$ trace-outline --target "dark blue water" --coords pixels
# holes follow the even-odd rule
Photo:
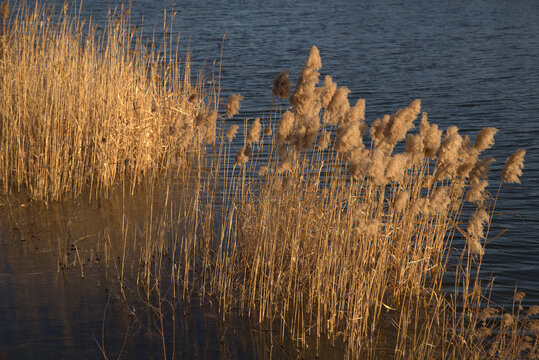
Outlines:
[[[349,99],[365,98],[367,122],[372,123],[377,117],[393,112],[419,97],[422,101],[422,110],[429,112],[429,120],[443,128],[454,125],[473,139],[481,127],[492,126],[499,128],[495,147],[487,153],[498,160],[492,167],[491,191],[495,194],[497,187],[496,181],[507,157],[520,147],[527,150],[525,170],[521,185],[503,188],[498,200],[496,215],[490,234],[491,239],[507,228],[505,233],[488,243],[483,264],[485,279],[492,275],[495,279],[493,298],[499,303],[509,302],[516,286],[527,294],[523,305],[539,304],[539,115],[539,2],[532,0],[461,0],[449,1],[431,0],[405,1],[389,0],[367,1],[291,1],[280,0],[252,1],[207,1],[185,0],[176,2],[166,1],[135,0],[130,15],[148,37],[161,34],[165,8],[168,17],[176,10],[173,33],[181,33],[183,51],[191,50],[194,67],[204,66],[210,72],[214,58],[219,58],[225,34],[221,84],[223,97],[240,91],[245,97],[239,117],[250,118],[269,112],[272,100],[271,91],[273,79],[279,72],[289,69],[294,84],[312,45],[319,47],[323,65],[322,75],[330,74],[337,83],[350,89]],[[92,16],[97,23],[103,22],[110,6],[117,6],[121,2],[101,1],[87,1],[81,5],[83,17]]]

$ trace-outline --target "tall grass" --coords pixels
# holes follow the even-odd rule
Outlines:
[[[478,276],[495,200],[486,190],[489,165],[494,159],[480,155],[494,144],[495,128],[484,128],[473,142],[452,126],[444,132],[429,123],[425,112],[421,113],[419,99],[391,115],[377,119],[369,128],[364,121],[365,101],[361,98],[352,107],[347,99],[349,89],[338,87],[328,76],[323,86],[317,86],[321,60],[314,46],[290,99],[290,109],[282,114],[276,130],[271,154],[265,162],[250,164],[246,151],[255,152],[250,133],[235,160],[242,172],[235,179],[235,196],[228,201],[227,226],[218,247],[212,291],[217,295],[224,310],[238,308],[262,322],[277,320],[283,333],[290,334],[300,347],[307,347],[309,338],[326,337],[345,346],[351,358],[366,353],[375,356],[375,349],[389,349],[396,358],[482,358],[486,347],[494,348],[496,343],[477,341],[477,318],[485,299]],[[519,150],[507,161],[502,180],[516,183],[521,172],[525,150]],[[456,268],[453,291],[448,294],[443,282],[448,280],[448,263]],[[521,356],[516,348],[503,346],[492,353],[496,356]],[[420,113],[419,131],[410,133]],[[281,87],[280,75],[274,83]],[[275,88],[274,94],[287,92]],[[254,174],[245,181],[245,173]],[[455,234],[460,242],[454,246]]]
[[[13,16],[3,16],[1,41],[0,164],[3,193],[24,190],[34,199],[49,201],[79,194],[88,189],[91,194],[110,193],[115,184],[121,185],[121,206],[113,233],[102,234],[98,245],[106,255],[106,266],[113,267],[122,297],[127,305],[141,299],[152,311],[162,341],[163,357],[175,352],[166,347],[166,308],[174,309],[177,301],[196,298],[216,304],[224,321],[231,314],[247,315],[262,327],[279,330],[281,339],[290,338],[310,356],[318,356],[326,342],[345,350],[348,358],[517,358],[538,353],[536,310],[496,313],[489,302],[479,274],[497,197],[487,191],[489,166],[494,160],[481,154],[494,145],[495,128],[484,128],[472,141],[453,126],[443,131],[429,121],[418,100],[367,125],[364,98],[350,105],[348,88],[338,86],[329,75],[319,84],[321,59],[314,46],[292,92],[287,71],[276,78],[273,91],[277,105],[268,119],[256,119],[242,128],[244,145],[238,153],[231,153],[231,144],[240,128],[218,120],[219,89],[204,90],[200,80],[193,86],[187,59],[181,72],[177,44],[170,35],[159,52],[152,43],[146,47],[124,10],[114,13],[102,34],[64,8],[59,13],[21,6]],[[520,149],[507,160],[501,182],[519,182],[525,151]],[[137,194],[136,183],[146,182],[143,214],[130,216],[128,194]],[[226,105],[226,118],[237,115],[244,96],[233,94]],[[77,258],[68,258],[65,244],[58,247],[64,265],[84,266],[76,246]]]
[[[31,198],[41,200],[56,200],[66,195],[78,195],[88,185],[98,192],[118,183],[129,182],[133,185],[156,174],[169,173],[185,166],[189,154],[200,154],[203,144],[213,141],[212,133],[215,129],[216,113],[212,98],[206,94],[200,83],[194,85],[191,80],[189,59],[181,61],[177,39],[166,33],[161,47],[157,48],[155,43],[145,44],[141,34],[130,22],[128,9],[118,9],[109,15],[109,20],[103,31],[97,32],[96,27],[91,21],[82,20],[65,6],[60,10],[48,9],[37,4],[32,9],[23,3],[11,16],[8,9],[2,21],[3,27],[0,42],[0,79],[2,86],[0,94],[0,158],[1,184],[4,194],[14,189],[27,191]]]

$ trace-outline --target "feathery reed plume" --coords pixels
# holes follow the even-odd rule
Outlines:
[[[287,110],[282,116],[278,124],[277,139],[277,144],[281,144],[288,140],[294,126],[294,116],[291,112]]]
[[[441,143],[442,130],[439,130],[437,124],[430,125],[424,123],[422,118],[422,125],[425,129],[423,138],[424,150],[425,156],[431,159],[434,159],[438,150],[439,150]],[[428,125],[428,127],[424,125]],[[425,120],[426,122],[426,115]]]
[[[470,182],[471,187],[470,188],[466,193],[465,198],[465,200],[479,204],[482,204],[485,198],[485,194],[484,194],[486,186],[488,185],[488,181],[484,180],[474,179],[474,180]]]
[[[196,119],[196,122],[201,133],[205,143],[210,145],[215,143],[216,131],[216,123],[218,115],[217,110],[205,110],[207,111],[201,109]]]
[[[426,135],[426,134],[430,127],[430,125],[428,121],[428,116],[427,112],[422,112],[421,117],[420,124],[419,129],[420,127],[420,133],[424,138]]]
[[[229,98],[226,105],[226,116],[230,118],[231,117],[232,117],[238,113],[241,105],[240,104],[241,100],[245,99],[243,98],[245,97],[240,94],[232,94]]]
[[[432,196],[430,201],[431,213],[443,213],[447,211],[451,201],[450,195],[449,197],[448,192],[448,187],[442,186],[436,190]]]
[[[226,132],[226,136],[228,140],[229,143],[232,142],[236,135],[237,131],[239,128],[239,126],[235,124],[233,126],[232,124]]]
[[[292,161],[291,157],[287,157],[282,161],[281,161],[277,167],[276,172],[277,170],[277,174],[281,174],[286,172],[290,172],[292,168]]]
[[[373,180],[376,185],[385,185],[387,181],[385,174],[386,164],[388,155],[383,150],[377,149],[373,149],[375,150],[371,153],[370,164],[369,162],[368,173],[369,177]]]
[[[469,177],[471,172],[475,167],[478,160],[478,156],[479,152],[473,148],[469,148],[465,143],[467,144],[466,137],[461,147],[460,155],[462,160],[458,165],[457,174],[460,178],[465,179]],[[464,149],[468,149],[467,153]]]
[[[282,72],[274,79],[272,92],[274,96],[279,97],[277,98],[287,99],[290,95],[290,88],[291,84],[289,80],[289,71],[287,70]]]
[[[352,151],[350,155],[351,158],[349,168],[349,174],[355,179],[360,180],[367,175],[368,168],[370,163],[369,150],[365,149],[357,149],[356,151]]]
[[[355,121],[359,121],[362,125],[361,133],[362,132],[363,134],[366,129],[366,124],[364,124],[365,116],[365,99],[358,99],[355,105],[349,109],[345,115],[344,120],[342,121],[346,122]]]
[[[421,104],[421,100],[417,99],[410,103],[407,107],[400,109],[394,114],[390,118],[384,130],[384,139],[387,144],[392,147],[398,142],[404,140],[408,131],[414,127],[413,122],[417,117],[420,112]]]
[[[337,84],[333,81],[331,76],[330,75],[326,75],[324,81],[324,86],[316,89],[315,91],[316,91],[319,97],[320,101],[321,107],[325,109],[327,108],[334,94],[337,89]]]
[[[439,161],[444,165],[454,165],[458,160],[458,155],[463,141],[462,137],[458,133],[458,127],[452,126],[446,130],[446,134],[438,151],[436,155]]]
[[[258,175],[259,177],[262,176],[266,175],[268,173],[269,169],[269,167],[267,166],[262,166],[259,168]]]
[[[403,211],[406,207],[410,198],[410,192],[405,190],[397,194],[394,201],[393,206],[395,212],[399,213]]]
[[[359,121],[351,121],[346,123],[341,123],[336,130],[337,134],[335,146],[335,151],[343,153],[348,152],[353,150],[357,148],[361,148],[364,146],[362,140],[362,135],[360,129],[360,125]]]
[[[406,153],[399,153],[391,157],[388,162],[385,171],[385,177],[392,181],[399,182],[402,180],[405,171],[409,160],[409,155]]]
[[[424,143],[421,134],[411,135],[413,134],[408,134],[406,141],[405,152],[411,157],[409,158],[412,163],[416,163],[423,159],[424,151]]]
[[[322,150],[327,149],[331,142],[331,133],[324,128],[321,133],[320,136],[318,143],[318,149]]]
[[[494,144],[494,136],[498,130],[496,128],[492,127],[487,127],[485,128],[484,128],[479,132],[475,142],[473,146],[473,148],[479,152],[491,148]]]
[[[534,316],[539,314],[539,306],[537,305],[531,305],[526,311],[526,315],[530,316]]]
[[[388,126],[391,116],[387,114],[381,118],[377,118],[373,123],[370,129],[370,135],[371,139],[376,143],[374,144],[380,144],[385,138],[385,134],[384,136],[385,128]]]
[[[3,21],[4,23],[5,21],[9,15],[9,0],[8,2],[7,0],[3,2],[0,7],[0,14]]]
[[[272,128],[268,126],[269,127],[265,127],[263,133],[264,136],[271,136],[273,132]]]
[[[247,140],[246,140],[248,144],[255,143],[259,142],[260,138],[260,135],[262,127],[260,122],[260,118],[256,118],[249,131],[248,135]]]
[[[519,149],[510,156],[506,161],[504,168],[502,172],[502,182],[509,183],[516,183],[520,184],[520,177],[522,174],[522,170],[524,166],[524,157],[527,150]]]
[[[337,125],[350,109],[350,105],[347,97],[350,92],[348,88],[343,86],[337,89],[334,93],[329,104],[328,105],[323,117],[324,122],[330,125]]]
[[[235,160],[235,165],[237,165],[242,166],[248,162],[250,154],[251,154],[251,146],[250,144],[246,144],[237,154]]]
[[[311,50],[305,66],[303,68],[298,79],[298,81],[290,102],[294,107],[294,112],[297,116],[301,117],[318,116],[319,106],[315,94],[315,87],[319,80],[319,73],[318,71],[322,65],[318,49],[314,45]]]
[[[280,159],[285,159],[288,153],[288,146],[287,144],[283,144],[279,149],[279,150],[278,154]]]
[[[471,181],[478,180],[488,179],[488,173],[490,166],[496,160],[492,157],[488,157],[486,158],[477,160],[470,172],[469,175]]]
[[[309,116],[303,120],[303,123],[298,134],[296,145],[299,150],[311,149],[318,136],[319,131],[320,127],[320,121],[318,116]]]
[[[503,314],[501,321],[503,327],[509,327],[513,325],[515,321],[515,319],[513,315],[508,313],[504,313],[506,314]]]

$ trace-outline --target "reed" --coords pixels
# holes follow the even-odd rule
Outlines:
[[[105,29],[98,33],[92,21],[84,21],[66,5],[59,11],[37,4],[32,8],[23,3],[10,15],[3,10],[3,29],[0,39],[0,77],[2,86],[0,94],[0,181],[3,193],[26,190],[31,198],[47,201],[80,194],[86,186],[98,193],[120,183],[128,182],[134,185],[146,179],[185,168],[189,157],[202,151],[203,145],[212,142],[215,133],[216,107],[199,82],[192,83],[189,60],[180,58],[179,39],[165,33],[162,47],[145,43],[141,34],[130,21],[128,8],[122,8],[111,12]],[[9,9],[6,1],[1,9]]]
[[[408,106],[374,121],[369,131],[364,121],[365,102],[361,98],[353,107],[349,104],[347,88],[339,87],[328,76],[323,86],[317,87],[321,62],[317,49],[313,47],[291,99],[291,108],[280,115],[271,152],[258,174],[253,170],[251,177],[238,176],[234,187],[240,190],[228,202],[226,227],[218,245],[212,291],[220,300],[224,312],[239,308],[262,323],[278,321],[283,336],[292,336],[299,347],[306,348],[310,340],[326,338],[335,343],[344,345],[351,359],[366,353],[376,357],[376,348],[389,350],[395,358],[482,358],[491,354],[519,357],[521,353],[515,349],[522,345],[522,333],[515,327],[510,342],[503,336],[478,338],[477,317],[486,298],[478,276],[487,235],[484,227],[492,222],[493,203],[486,189],[488,168],[493,159],[481,156],[481,152],[491,147],[496,129],[487,127],[479,133],[474,144],[455,127],[448,128],[444,134],[422,114],[418,132],[410,133],[421,110],[419,100],[412,101]],[[519,150],[509,158],[501,178],[505,182],[519,182],[525,151]],[[454,274],[455,289],[447,291],[448,265],[461,269]],[[514,325],[512,315],[506,313],[501,320],[501,330]],[[248,159],[243,149],[235,161],[249,170]],[[281,94],[282,74],[274,82],[274,95]],[[400,142],[405,142],[403,150],[397,151]],[[474,206],[476,211],[462,211]],[[463,226],[469,216],[467,228]]]
[[[329,75],[319,84],[322,63],[318,49],[313,47],[292,93],[288,72],[281,73],[274,82],[273,96],[290,101],[288,108],[244,125],[242,149],[231,155],[230,142],[242,140],[238,125],[226,126],[221,119],[239,114],[242,95],[233,93],[226,105],[226,114],[218,114],[218,89],[204,90],[201,79],[192,84],[188,59],[180,62],[179,51],[169,33],[161,49],[143,43],[141,34],[131,25],[125,8],[112,13],[108,25],[101,34],[64,8],[59,14],[41,7],[21,7],[13,14],[3,5],[0,44],[0,132],[0,181],[4,194],[25,190],[33,199],[51,201],[87,192],[96,198],[121,195],[113,232],[100,234],[96,245],[105,258],[105,269],[113,271],[128,310],[141,300],[149,308],[162,341],[163,358],[171,353],[165,332],[178,301],[196,298],[216,304],[224,321],[232,314],[247,315],[261,326],[279,329],[281,340],[289,338],[310,356],[319,356],[327,342],[345,351],[348,358],[517,358],[537,354],[537,309],[518,310],[524,294],[514,294],[515,312],[492,308],[479,275],[496,199],[487,192],[489,167],[493,160],[481,153],[494,145],[495,128],[480,130],[474,143],[454,126],[442,131],[422,112],[420,99],[367,125],[364,98],[350,105],[348,88],[338,86]],[[62,268],[78,266],[84,274],[84,259],[98,251],[76,247],[70,258],[65,243],[57,242]],[[501,176],[502,182],[520,182],[525,152],[520,149],[509,158]],[[130,216],[129,196],[136,196],[142,193],[144,213]],[[169,320],[165,308],[173,309]]]

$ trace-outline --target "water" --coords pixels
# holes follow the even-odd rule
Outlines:
[[[173,33],[181,32],[183,50],[191,49],[195,68],[204,65],[210,72],[214,59],[219,58],[225,33],[221,84],[223,97],[240,91],[245,97],[239,117],[252,118],[270,112],[272,79],[280,72],[288,68],[294,84],[312,45],[319,47],[323,65],[322,75],[330,74],[337,83],[350,89],[349,99],[365,98],[367,122],[372,123],[376,118],[406,105],[413,99],[421,98],[423,110],[429,112],[429,120],[443,128],[453,125],[472,137],[484,126],[497,126],[496,145],[488,154],[498,159],[492,168],[493,178],[498,176],[508,155],[519,148],[527,149],[525,172],[520,186],[504,187],[499,197],[491,238],[505,229],[505,233],[488,243],[483,266],[485,277],[491,274],[495,279],[493,298],[499,303],[509,302],[515,287],[527,293],[523,305],[539,304],[539,268],[536,260],[539,256],[539,140],[539,36],[539,2],[531,0],[411,1],[386,0],[374,1],[291,1],[284,0],[252,1],[205,1],[185,0],[175,4],[176,15]],[[12,310],[14,299],[23,303],[28,299],[39,295],[38,291],[29,293],[18,287],[43,269],[38,265],[35,269],[22,270],[14,267],[2,270],[2,292],[1,313]],[[148,36],[161,33],[164,9],[173,9],[173,2],[134,0],[131,13],[133,22],[139,24]],[[91,15],[98,23],[106,17],[108,6],[116,6],[120,2],[102,1],[87,1],[82,6],[83,17]],[[34,321],[42,316],[41,312],[22,314],[19,320]],[[497,184],[492,180],[491,192],[496,192]],[[8,256],[8,250],[2,250],[2,260]],[[49,280],[58,286],[60,278]],[[38,334],[25,334],[21,336],[45,336]],[[56,270],[52,264],[47,270]]]

